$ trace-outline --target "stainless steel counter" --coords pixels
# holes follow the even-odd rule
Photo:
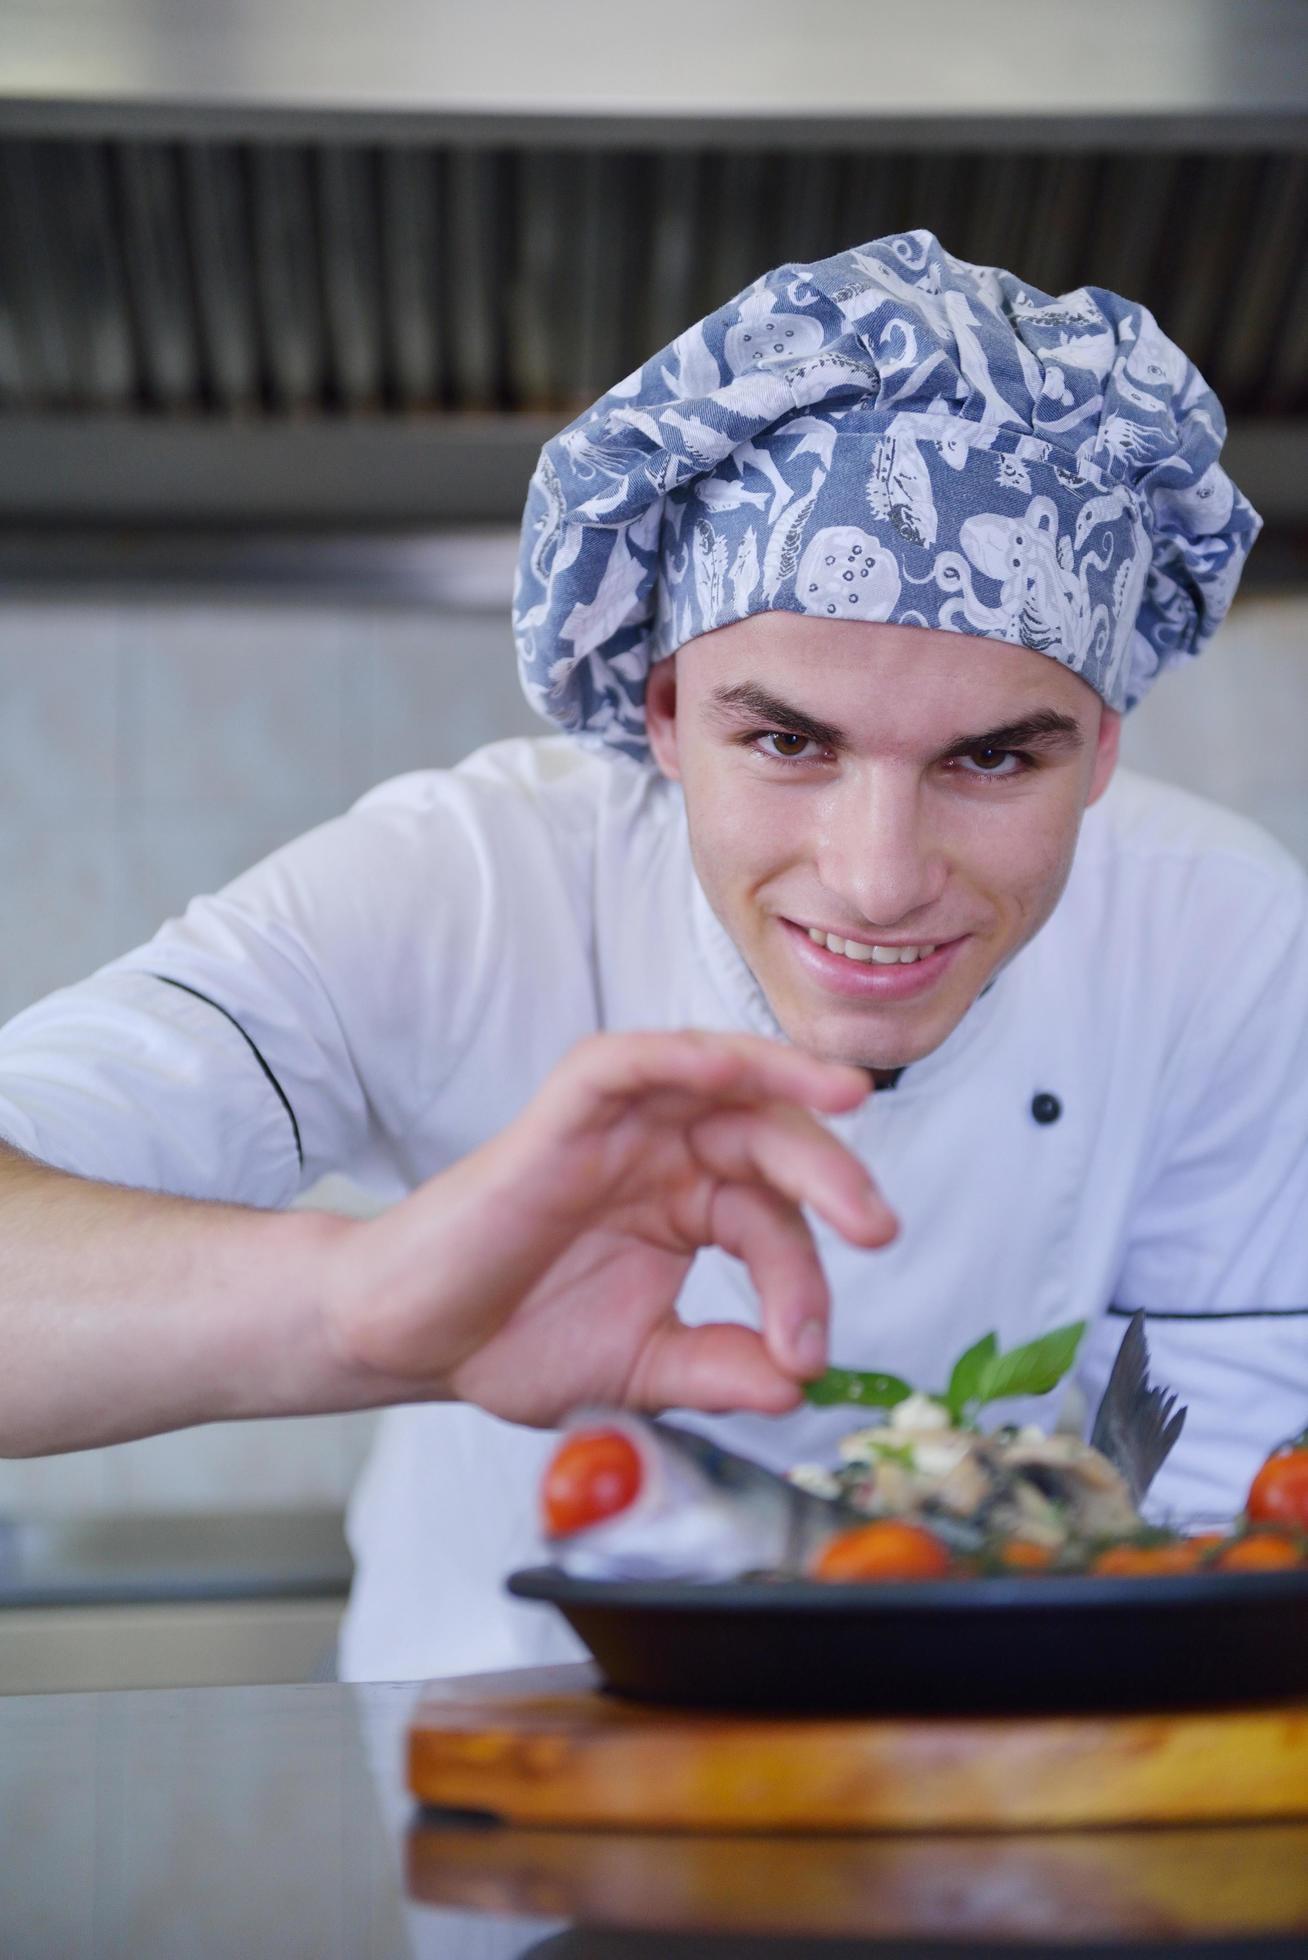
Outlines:
[[[1123,1952],[1188,1960],[1303,1955],[1308,1919],[1285,1900],[1305,1873],[1305,1825],[1275,1824],[1204,1830],[1057,1833],[1038,1839],[991,1836],[780,1838],[510,1830],[450,1814],[415,1814],[404,1791],[403,1750],[414,1687],[375,1684],[0,1699],[0,1950],[7,1960],[280,1960],[526,1960],[848,1960],[912,1954],[919,1960],[1018,1960],[1056,1950],[1063,1960],[1120,1960]],[[1197,1926],[1187,1876],[1200,1869],[1230,1873]],[[1112,1882],[1091,1888],[1090,1877],[1107,1869]],[[1280,1889],[1280,1916],[1266,1900]]]
[[[0,1520],[0,1612],[11,1609],[294,1598],[341,1598],[348,1590],[352,1567],[339,1512],[110,1516],[28,1523]]]
[[[229,1685],[330,1679],[334,1672],[337,1631],[348,1591],[351,1565],[338,1512],[282,1512],[252,1515],[106,1517],[39,1524],[0,1523],[0,1696],[74,1690]]]

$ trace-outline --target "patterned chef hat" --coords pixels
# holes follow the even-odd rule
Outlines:
[[[1161,668],[1200,650],[1225,615],[1261,520],[1218,464],[1226,420],[1202,377],[1144,308],[1096,287],[1052,298],[1003,271],[960,262],[922,229],[767,274],[647,362],[546,445],[530,485],[513,603],[523,686],[534,706],[563,728],[645,756],[644,689],[650,665],[698,635],[762,610],[923,626],[1029,646],[1076,670],[1115,710],[1135,706]]]

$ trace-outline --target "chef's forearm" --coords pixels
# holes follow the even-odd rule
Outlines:
[[[349,1409],[399,1399],[405,1387],[361,1374],[332,1351],[322,1306],[335,1258],[354,1222],[313,1212],[274,1213],[158,1195],[72,1177],[0,1146],[0,1456],[29,1456],[97,1446],[193,1424],[255,1416]]]

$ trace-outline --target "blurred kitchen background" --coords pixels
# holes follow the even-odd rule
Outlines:
[[[666,1],[642,12],[586,0],[547,10],[519,0],[260,0],[0,0],[0,866],[5,912],[2,1016],[139,942],[165,917],[392,773],[451,762],[486,740],[539,728],[517,693],[507,620],[517,515],[539,443],[611,382],[761,270],[904,227],[929,226],[960,256],[1007,265],[1050,292],[1098,283],[1143,299],[1204,370],[1231,415],[1229,467],[1268,520],[1245,590],[1213,653],[1153,697],[1129,727],[1128,759],[1248,811],[1308,861],[1308,12],[1297,0],[841,0]],[[349,1569],[339,1522],[372,1422],[353,1417],[221,1427],[63,1458],[0,1464],[0,1690],[304,1677],[326,1671]]]

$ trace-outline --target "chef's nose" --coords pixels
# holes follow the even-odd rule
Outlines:
[[[932,832],[914,772],[886,768],[848,780],[832,798],[824,816],[818,847],[818,873],[825,887],[870,926],[897,928],[928,910],[942,894],[949,875],[946,856]]]

